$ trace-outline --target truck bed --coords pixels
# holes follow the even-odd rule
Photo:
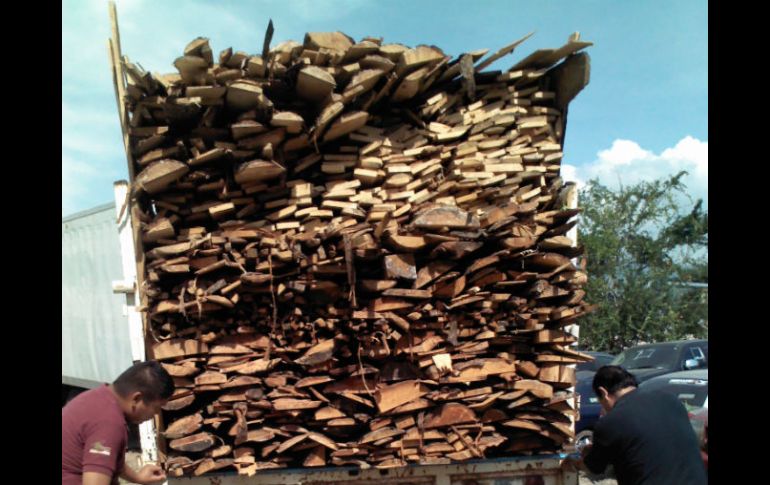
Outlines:
[[[409,465],[405,467],[384,469],[371,468],[363,470],[356,467],[336,467],[283,469],[263,470],[251,477],[239,476],[233,472],[214,473],[201,477],[168,478],[168,485],[291,485],[297,484],[310,485],[336,485],[342,483],[346,485],[367,485],[381,483],[405,485],[578,485],[578,473],[564,471],[559,467],[566,454],[545,455],[479,460],[475,460],[447,465]]]

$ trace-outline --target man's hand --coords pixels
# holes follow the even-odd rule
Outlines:
[[[147,464],[136,473],[136,482],[142,485],[150,485],[158,483],[161,483],[166,480],[166,475],[161,466],[154,464]]]
[[[562,461],[561,466],[562,469],[569,472],[577,472],[583,468],[582,462],[582,458],[579,458],[573,455],[569,455]]]
[[[580,451],[581,456],[581,460],[586,457],[588,453],[589,453],[593,446],[592,444],[587,444],[589,445],[585,445]]]
[[[166,475],[161,467],[155,464],[148,464],[144,466],[138,471],[133,470],[129,465],[125,464],[122,472],[121,477],[128,481],[142,485],[150,485],[160,483],[166,480]]]

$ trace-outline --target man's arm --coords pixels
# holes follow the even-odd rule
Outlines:
[[[83,474],[92,473],[99,475],[105,475],[110,478],[117,475],[119,459],[125,448],[125,424],[109,420],[98,420],[86,423],[84,430],[84,445],[82,453],[82,468]]]
[[[111,481],[111,477],[105,474],[97,472],[84,472],[82,476],[82,485],[110,485],[112,480]]]
[[[124,463],[122,470],[120,472],[119,476],[123,479],[133,483],[140,483],[137,476],[137,472],[131,468],[128,464]]]
[[[614,423],[606,417],[600,419],[595,427],[593,435],[593,444],[584,448],[581,461],[584,466],[590,473],[597,474],[602,474],[613,459],[613,452],[617,447],[614,438]]]
[[[565,458],[562,464],[562,467],[569,469],[591,473],[594,473],[585,465],[584,460],[585,457],[590,450],[592,445],[587,445],[581,452],[579,457],[573,456],[569,456]]]
[[[138,471],[133,470],[131,467],[124,463],[123,468],[120,473],[120,477],[131,482],[139,484],[148,485],[162,482],[166,480],[166,476],[161,467],[154,464],[147,464]]]

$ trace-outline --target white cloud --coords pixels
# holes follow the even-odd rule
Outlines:
[[[635,184],[642,181],[651,181],[683,171],[689,172],[682,180],[687,187],[689,196],[694,200],[700,198],[704,200],[704,205],[708,208],[708,141],[702,141],[688,135],[681,139],[674,147],[666,148],[659,154],[643,148],[634,141],[621,139],[615,140],[610,148],[598,152],[596,161],[580,166],[564,164],[561,169],[565,180],[577,182],[579,187],[589,180],[596,178],[604,185],[613,188]]]
[[[568,164],[561,164],[561,175],[563,180],[576,183],[578,187],[584,186],[585,182],[578,174],[578,169],[576,166]]]
[[[633,161],[642,160],[649,160],[655,157],[652,152],[643,149],[636,143],[632,141],[619,139],[615,141],[610,149],[602,150],[598,153],[599,161],[611,166],[628,165]]]
[[[708,179],[708,142],[702,142],[690,136],[688,136],[678,142],[675,147],[664,150],[661,155],[661,158],[671,160],[684,166],[689,166],[696,177],[702,178],[704,182]]]

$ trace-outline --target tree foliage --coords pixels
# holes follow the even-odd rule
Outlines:
[[[707,337],[707,286],[692,283],[708,283],[708,215],[700,199],[694,202],[686,195],[687,191],[682,179],[686,172],[681,172],[671,177],[612,190],[595,180],[590,181],[580,192],[581,217],[579,226],[579,237],[586,249],[585,258],[588,281],[586,286],[587,300],[598,305],[597,310],[581,319],[580,338],[583,348],[618,352],[637,343],[673,340],[688,336]]]

